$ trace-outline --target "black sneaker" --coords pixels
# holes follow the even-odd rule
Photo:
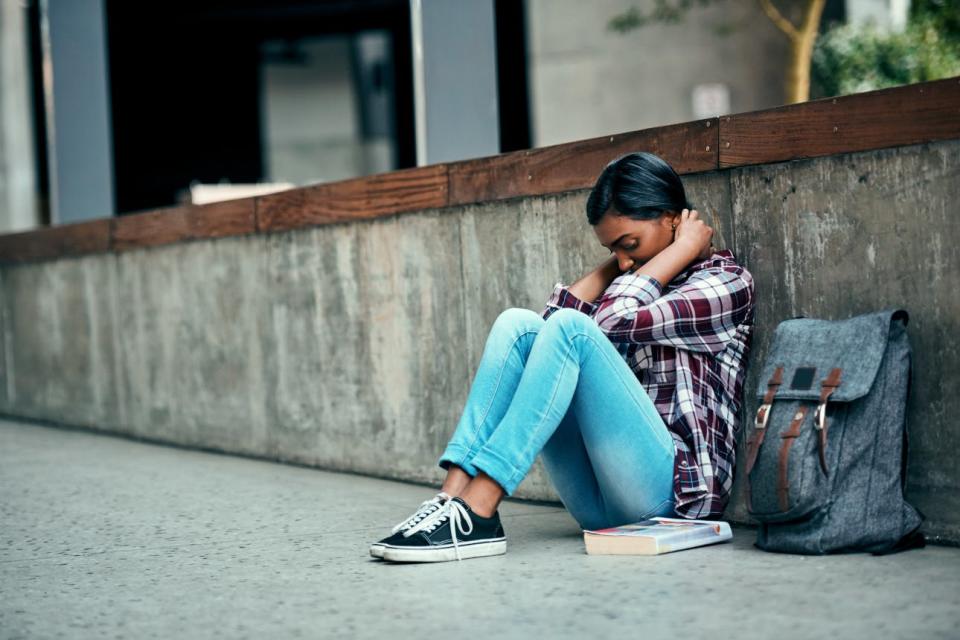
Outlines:
[[[506,539],[498,511],[487,519],[473,512],[467,503],[457,496],[445,503],[440,509],[406,530],[399,533],[398,537],[383,544],[383,559],[398,562],[434,562],[506,554]]]
[[[383,558],[383,544],[406,540],[402,536],[403,531],[417,524],[430,515],[436,512],[446,501],[450,500],[452,496],[441,490],[433,497],[423,502],[414,513],[404,520],[393,526],[391,535],[371,544],[370,547],[370,554],[374,557]]]

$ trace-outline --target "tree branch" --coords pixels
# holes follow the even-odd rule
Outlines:
[[[802,36],[795,26],[779,12],[773,4],[771,0],[759,0],[760,5],[771,21],[792,40],[797,40]]]

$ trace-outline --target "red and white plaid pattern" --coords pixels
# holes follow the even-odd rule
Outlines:
[[[546,319],[559,308],[574,308],[592,317],[616,347],[649,394],[672,435],[678,450],[674,466],[674,494],[678,516],[694,519],[715,519],[721,517],[730,497],[736,454],[735,434],[739,431],[738,418],[754,320],[754,285],[751,273],[739,264],[728,249],[715,252],[710,258],[691,264],[664,288],[661,282],[649,275],[626,272],[616,277],[596,301],[579,300],[561,281],[557,283],[541,314]]]

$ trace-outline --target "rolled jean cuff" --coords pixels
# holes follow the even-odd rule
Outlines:
[[[469,451],[460,445],[450,442],[438,460],[438,466],[447,470],[449,465],[444,466],[444,462],[449,462],[457,465],[463,469],[466,473],[472,477],[477,476],[477,470],[470,461],[471,455]]]
[[[525,474],[520,472],[502,457],[490,449],[483,448],[470,460],[474,467],[482,471],[497,482],[508,496],[512,495]]]

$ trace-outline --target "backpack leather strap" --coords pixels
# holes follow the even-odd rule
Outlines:
[[[755,420],[755,427],[748,440],[748,449],[747,456],[746,473],[749,474],[754,465],[759,448],[765,434],[765,430],[769,417],[771,406],[778,388],[782,383],[783,366],[778,366],[768,381],[767,390],[762,403],[758,410]]]
[[[751,432],[747,444],[746,481],[746,496],[748,508],[752,504],[751,500],[749,474],[755,463],[757,455],[765,434],[771,406],[778,388],[782,383],[783,366],[779,366],[775,370],[768,382],[763,402],[759,408],[755,420],[755,427]]]
[[[821,394],[815,416],[815,420],[814,424],[819,433],[818,442],[818,449],[820,462],[823,473],[829,477],[825,456],[825,452],[827,441],[826,410],[826,404],[829,397],[840,384],[842,368],[833,368],[830,373],[821,383]]]
[[[789,488],[787,469],[790,448],[800,432],[800,428],[809,409],[808,405],[800,405],[800,406],[792,421],[788,430],[781,435],[783,442],[781,446],[779,458],[778,493],[779,502],[781,510],[785,512],[789,509],[789,502],[788,498]]]

